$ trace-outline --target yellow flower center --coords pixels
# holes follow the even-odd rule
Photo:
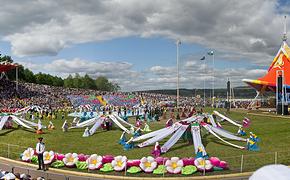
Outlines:
[[[97,161],[97,160],[94,159],[94,161],[93,159],[91,163],[95,165],[96,165]]]
[[[202,166],[205,166],[205,160],[201,160],[199,164]]]
[[[30,153],[29,152],[25,152],[24,155],[26,157],[30,157]]]
[[[117,162],[117,166],[120,167],[122,167],[122,161],[118,160]]]
[[[68,160],[69,162],[73,162],[74,160],[74,158],[73,157],[69,157]]]
[[[45,156],[45,160],[50,160],[50,155],[49,154]]]
[[[172,165],[171,165],[174,170],[177,166],[177,163],[176,162],[172,162]]]
[[[151,163],[147,161],[147,162],[144,163],[144,164],[146,168],[151,167]]]

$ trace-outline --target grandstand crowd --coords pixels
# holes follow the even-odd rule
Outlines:
[[[61,109],[69,109],[72,111],[78,106],[86,104],[96,104],[99,109],[102,105],[101,101],[106,101],[109,105],[108,105],[99,110],[110,109],[110,104],[115,107],[131,108],[135,105],[140,103],[147,106],[148,111],[156,108],[156,106],[160,107],[173,107],[175,102],[176,96],[141,92],[137,93],[115,92],[106,92],[94,90],[72,88],[68,88],[20,82],[18,84],[18,90],[16,90],[16,82],[5,79],[0,79],[0,111],[5,112],[12,112],[30,105],[37,105],[52,112]],[[180,96],[180,106],[186,109],[190,109],[190,107],[203,106],[204,101],[201,98],[187,97]],[[249,105],[250,101],[235,101],[235,107],[240,108],[245,108]],[[225,101],[216,101],[215,107],[225,108]],[[210,99],[207,99],[205,104],[210,105],[211,103]],[[96,99],[97,95],[102,99]]]

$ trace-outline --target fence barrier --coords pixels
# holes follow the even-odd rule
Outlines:
[[[281,148],[281,151],[262,153],[244,154],[237,156],[231,156],[219,157],[221,160],[226,161],[229,165],[229,170],[218,173],[217,174],[241,173],[246,172],[250,172],[254,171],[263,166],[271,164],[279,164],[290,165],[290,151],[288,146],[288,148],[284,147],[286,148]],[[12,159],[19,159],[21,153],[25,151],[27,147],[19,145],[3,143],[0,143],[0,156]],[[63,153],[65,153],[57,150],[51,149],[56,152]],[[127,176],[127,172],[124,172],[123,176]]]

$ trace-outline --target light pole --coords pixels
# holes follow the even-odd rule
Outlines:
[[[205,83],[206,69],[206,65],[204,60],[204,78],[203,83],[204,95],[204,99],[203,97],[204,101],[204,108],[206,105],[206,98],[205,100],[206,96],[205,87]]]
[[[177,52],[176,56],[177,66],[177,98],[176,100],[177,104],[177,108],[179,108],[179,47],[181,43],[182,42],[178,39],[176,42],[176,46],[177,50],[176,48]]]
[[[212,77],[213,75],[212,80],[212,108],[214,105],[214,100],[215,96],[214,98],[215,83],[214,80],[215,82],[214,70],[215,62],[214,55],[214,51],[212,50],[208,52],[208,55],[212,56]]]
[[[215,95],[214,97],[215,91],[215,76],[214,69],[215,65],[214,52],[212,51],[213,66],[213,70],[212,68],[213,73],[213,77],[212,92],[212,97],[213,99],[212,102],[214,108],[215,99]]]

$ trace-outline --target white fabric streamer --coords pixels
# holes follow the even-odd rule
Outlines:
[[[182,125],[183,124],[181,124],[177,122],[178,123],[176,123],[161,134],[159,134],[148,140],[142,143],[138,144],[138,147],[144,147],[154,143],[163,139],[171,134],[175,131],[179,129]]]
[[[186,130],[189,125],[182,125],[174,134],[161,148],[161,152],[163,153],[168,151],[180,138]]]
[[[235,122],[227,117],[216,111],[213,111],[213,113],[227,121],[234,125],[239,126],[237,127],[241,127],[243,126]]]
[[[197,126],[191,126],[191,131],[193,139],[193,140],[195,151],[196,154],[198,152],[198,148],[201,147],[203,150],[205,156],[206,152],[203,144],[202,144],[200,132],[200,128],[198,124]]]
[[[99,127],[100,127],[104,120],[103,118],[99,118],[95,123],[93,127],[89,130],[89,135],[93,135]]]
[[[206,125],[204,125],[202,126],[206,129],[212,134],[219,139],[225,143],[237,148],[241,149],[245,149],[245,147],[237,145],[234,144],[227,141],[226,141],[220,137]]]

